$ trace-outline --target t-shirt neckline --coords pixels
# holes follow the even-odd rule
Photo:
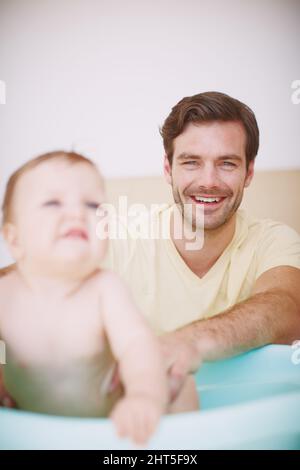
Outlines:
[[[167,226],[167,232],[168,236],[165,240],[168,253],[175,266],[179,271],[184,272],[185,276],[188,277],[191,282],[202,284],[205,280],[205,282],[211,278],[222,263],[224,263],[231,249],[235,245],[238,247],[247,234],[247,227],[241,210],[237,210],[236,217],[235,231],[231,240],[223,252],[207,272],[201,278],[190,269],[181,256],[176,247],[171,237],[170,230],[170,220],[175,206],[173,203],[165,213]]]

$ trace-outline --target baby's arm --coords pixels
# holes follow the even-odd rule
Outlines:
[[[101,286],[103,302],[103,308],[104,328],[109,340],[112,351],[119,365],[120,377],[125,389],[125,396],[116,404],[111,416],[115,423],[120,436],[129,436],[139,443],[143,443],[150,437],[158,423],[160,416],[165,410],[167,402],[167,383],[158,341],[143,317],[134,304],[127,289],[117,275],[110,272],[104,272],[101,276]]]

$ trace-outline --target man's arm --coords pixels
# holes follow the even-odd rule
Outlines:
[[[265,272],[258,278],[248,299],[233,306],[219,315],[209,319],[197,321],[161,338],[162,346],[169,368],[173,376],[179,379],[190,371],[195,371],[203,361],[211,361],[226,358],[268,344],[289,344],[300,337],[300,269],[286,266],[279,266]]]

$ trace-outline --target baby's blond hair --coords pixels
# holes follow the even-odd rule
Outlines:
[[[22,175],[35,168],[41,164],[45,162],[57,159],[63,160],[70,164],[85,163],[92,165],[97,171],[96,165],[89,159],[80,154],[73,152],[68,152],[59,150],[43,154],[39,156],[28,161],[16,170],[10,177],[7,183],[5,191],[4,196],[2,207],[2,226],[7,223],[12,221],[12,213],[13,199],[15,191],[16,186]]]

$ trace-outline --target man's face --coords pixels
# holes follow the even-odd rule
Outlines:
[[[247,172],[245,151],[246,137],[244,129],[239,122],[222,122],[216,121],[197,125],[189,123],[183,133],[174,139],[174,149],[172,168],[165,156],[164,168],[166,179],[171,184],[175,202],[183,210],[185,204],[191,204],[192,211],[190,216],[183,212],[186,221],[195,228],[202,228],[196,221],[196,213],[204,211],[204,226],[205,230],[217,229],[227,222],[234,214],[238,208],[242,200],[244,188],[250,184],[253,174],[254,161],[250,163]]]
[[[23,175],[17,185],[13,204],[14,222],[19,259],[29,261],[44,267],[51,267],[54,271],[68,265],[78,269],[82,266],[98,266],[105,252],[106,241],[97,239],[96,232],[97,219],[96,214],[97,207],[103,202],[104,194],[102,179],[96,170],[90,165],[85,163],[71,164],[67,162],[56,160],[43,163]]]

